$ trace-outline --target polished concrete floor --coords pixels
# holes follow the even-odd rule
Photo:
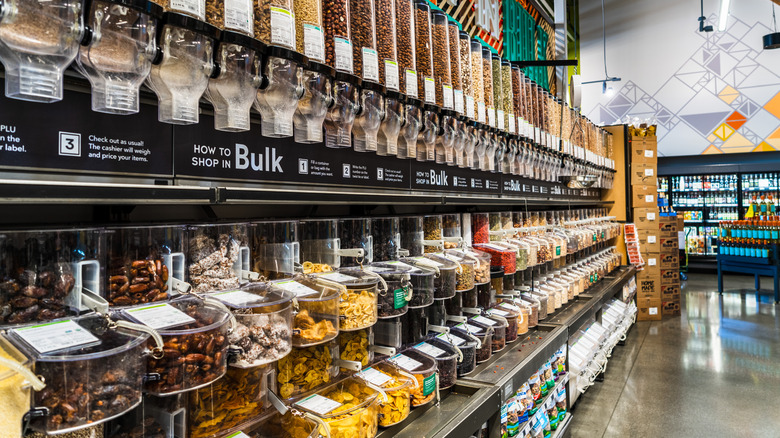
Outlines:
[[[691,274],[682,287],[682,317],[665,317],[663,321],[637,323],[628,336],[626,345],[616,347],[608,364],[604,381],[596,383],[581,396],[574,408],[571,429],[573,437],[780,437],[780,312],[770,296],[732,293],[717,294],[716,275]],[[725,289],[753,289],[753,277],[730,276],[725,278]],[[771,278],[763,278],[762,286],[771,287]]]

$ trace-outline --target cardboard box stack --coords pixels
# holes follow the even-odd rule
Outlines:
[[[659,259],[662,311],[663,316],[679,316],[681,313],[680,298],[680,267],[678,233],[678,216],[661,216],[659,223],[659,233],[660,245]]]

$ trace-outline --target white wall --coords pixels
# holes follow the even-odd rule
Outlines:
[[[583,90],[583,113],[597,124],[614,124],[628,116],[643,118],[655,115],[659,122],[659,155],[691,155],[704,153],[737,152],[780,149],[780,50],[762,50],[762,36],[771,32],[771,2],[767,0],[732,0],[726,32],[718,32],[717,16],[721,0],[704,0],[704,14],[716,30],[710,33],[698,33],[698,19],[701,4],[696,0],[605,0],[607,64],[609,76],[621,77],[623,81],[610,83],[616,92],[611,98],[602,94],[601,84],[584,85]],[[601,4],[600,0],[580,0],[581,72],[583,81],[604,79]]]

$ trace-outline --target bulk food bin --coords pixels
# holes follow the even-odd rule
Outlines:
[[[500,267],[504,270],[504,275],[513,275],[516,271],[516,250],[507,248],[507,247],[497,245],[496,243],[488,243],[484,244],[475,244],[473,248],[491,254],[491,266]]]
[[[105,283],[101,289],[110,306],[128,306],[168,300],[182,293],[188,292],[190,286],[183,281],[185,277],[186,230],[184,226],[154,226],[148,227],[109,228],[101,231],[105,247],[103,264],[106,268]]]
[[[294,142],[307,144],[312,143],[319,143],[323,141],[323,128],[329,107],[333,104],[334,100],[332,95],[334,78],[336,74],[335,69],[323,63],[310,60],[303,68],[301,81],[304,92],[299,101],[293,118],[294,126]]]
[[[448,250],[443,253],[445,257],[458,263],[460,268],[456,271],[456,291],[460,291],[460,292],[473,290],[475,283],[475,267],[477,263],[479,263],[478,259],[467,254],[467,253],[454,250]]]
[[[477,40],[471,37],[470,42],[471,74],[472,94],[474,100],[474,109],[475,115],[474,119],[478,124],[486,123],[486,105],[484,93],[483,73],[482,64],[482,50],[481,43]]]
[[[513,342],[518,338],[519,330],[523,315],[519,308],[512,306],[515,308],[511,308],[506,304],[503,306],[499,305],[495,305],[486,311],[487,316],[496,316],[505,320],[507,324],[505,331],[505,343]]]
[[[423,113],[422,109],[423,105],[422,101],[414,97],[407,96],[404,101],[403,118],[404,122],[399,133],[397,149],[397,157],[404,159],[416,159],[417,155],[417,142],[418,136],[423,126]],[[416,73],[412,74],[407,71],[407,87],[408,93],[416,95],[417,89],[416,80]]]
[[[359,100],[360,106],[353,125],[353,145],[355,150],[361,152],[377,150],[377,137],[383,116],[385,87],[381,84],[379,63],[384,64],[384,60],[379,60],[376,41],[374,7],[374,0],[350,0],[348,16],[353,55],[354,74],[362,79],[362,83]]]
[[[400,24],[408,27],[401,34],[407,37],[410,30],[410,10],[411,0],[399,0],[397,7],[395,0],[376,0],[374,7],[376,30],[376,46],[378,53],[379,83],[386,88],[384,106],[383,111],[384,115],[377,138],[377,154],[381,156],[397,156],[397,140],[403,123],[405,94],[400,89],[401,74],[406,70],[399,69],[398,54],[396,44],[400,41],[400,37],[396,32],[396,17],[401,16],[405,21]],[[408,49],[409,44],[407,40],[404,50]],[[399,12],[397,8],[404,8]]]
[[[317,389],[327,384],[338,375],[338,368],[334,363],[334,358],[338,358],[338,347],[336,339],[328,342],[313,346],[300,348],[294,346],[290,354],[276,362],[276,376],[278,393],[281,398],[286,400]]]
[[[451,81],[453,92],[453,108],[459,117],[465,115],[464,104],[464,98],[461,70],[460,45],[460,38],[459,36],[460,30],[458,22],[452,18],[448,17],[447,25]]]
[[[491,52],[488,48],[483,46],[481,47],[482,63],[481,61],[484,93],[484,98],[486,109],[487,118],[485,123],[491,128],[496,128],[495,112],[494,93],[493,87],[494,85],[494,80],[492,71]]]
[[[300,247],[297,221],[268,221],[266,222],[257,222],[250,224],[249,228],[251,236],[252,248],[252,270],[265,279],[272,280],[292,277],[296,271],[296,265],[300,263]]]
[[[401,259],[398,263],[415,268],[409,272],[410,276],[410,285],[413,291],[412,297],[408,303],[409,308],[419,308],[428,306],[433,302],[435,291],[435,282],[436,272],[435,268],[429,267],[414,266],[414,263],[407,263],[405,259]],[[388,262],[392,264],[394,262]]]
[[[456,292],[456,294],[452,297],[444,300],[445,304],[445,310],[448,316],[462,316],[462,292]]]
[[[131,114],[139,112],[139,88],[150,72],[157,43],[155,39],[158,23],[163,15],[163,7],[148,0],[127,1],[123,0],[91,1],[89,9],[85,9],[84,24],[87,30],[81,43],[74,67],[91,82],[92,111],[115,114]]]
[[[446,302],[445,304],[446,299],[434,299],[434,303],[424,308],[423,308],[427,317],[428,329],[430,331],[432,326],[445,326],[447,321]]]
[[[375,338],[373,328],[369,328],[348,332],[341,332],[338,337],[339,353],[339,359],[342,361],[348,361],[356,364],[357,370],[362,369],[374,362],[374,348],[372,348],[375,342]],[[353,374],[350,369],[344,368],[340,368],[341,373]]]
[[[461,247],[463,243],[461,222],[461,218],[460,214],[446,214],[441,215],[442,221],[442,239],[444,242],[444,248],[448,250]]]
[[[364,329],[375,324],[377,320],[378,298],[380,291],[379,284],[381,280],[376,274],[359,268],[346,268],[335,272],[316,274],[314,278],[320,283],[336,288],[340,291],[339,312],[339,330],[346,331]]]
[[[457,380],[457,364],[463,358],[459,349],[453,345],[436,338],[434,338],[415,345],[414,349],[426,355],[433,357],[437,362],[439,389],[444,390],[454,386]]]
[[[349,220],[326,219],[306,220],[299,222],[301,250],[300,260],[318,265],[327,265],[315,272],[328,271],[340,267],[343,263],[354,266],[364,263],[369,263],[372,249],[370,233],[370,219],[366,218]],[[342,242],[342,237],[346,237],[347,241]],[[352,232],[359,233],[351,236]]]
[[[117,315],[121,320],[142,324],[156,331],[165,343],[162,357],[150,356],[146,358],[146,373],[154,377],[145,379],[144,391],[149,394],[163,396],[176,394],[205,386],[223,376],[227,368],[228,338],[235,325],[235,319],[222,303],[213,299],[194,296],[184,296],[169,302],[122,309]]]
[[[424,221],[422,216],[405,216],[399,218],[400,240],[403,255],[414,257],[422,256],[424,249],[424,236],[423,225]],[[404,251],[409,253],[405,255]]]
[[[399,318],[400,330],[400,338],[397,344],[389,344],[398,347],[402,345],[412,345],[423,341],[428,333],[428,320],[426,306],[422,308],[410,308],[408,312]],[[391,320],[383,320],[386,321],[393,321]],[[379,327],[376,332],[379,332]]]
[[[253,276],[250,270],[250,251],[248,247],[249,240],[247,223],[217,224],[187,226],[187,244],[188,278],[194,293],[199,293],[237,288],[242,280],[249,279]]]
[[[479,244],[487,244],[490,240],[490,236],[489,213],[472,213],[470,217],[471,219],[471,226],[472,244],[476,245]]]
[[[423,217],[423,226],[425,250],[426,253],[431,253],[444,249],[443,232],[443,220],[442,215],[427,215]]]
[[[343,267],[357,266],[365,263],[371,263],[373,260],[373,243],[372,222],[371,218],[350,218],[338,220],[338,229],[341,245],[345,248],[359,248],[363,250],[364,257],[343,257],[339,266]]]
[[[417,140],[417,151],[416,160],[421,162],[428,161],[435,161],[435,147],[440,134],[440,115],[441,109],[433,104],[425,103],[423,106],[422,124],[420,133]],[[433,83],[433,81],[426,81],[426,83]]]
[[[461,323],[455,323],[452,328],[460,330],[477,339],[479,343],[476,347],[476,364],[482,363],[490,359],[493,353],[492,344],[494,333],[493,328],[472,319],[467,320],[467,322]]]
[[[242,428],[241,431],[250,438],[320,438],[320,424],[309,416],[301,412],[290,410],[285,414],[276,413],[255,423]]]
[[[207,438],[229,436],[231,432],[242,430],[244,426],[248,425],[257,417],[261,417],[272,408],[268,399],[268,393],[275,383],[274,368],[271,364],[252,368],[239,368],[229,367],[224,377],[209,385],[189,393],[187,407],[187,429],[189,438]]]
[[[407,418],[411,411],[411,394],[418,387],[417,379],[412,375],[389,361],[383,361],[363,370],[355,376],[361,379],[368,385],[382,389],[387,398],[380,400],[379,427],[389,427],[399,423]]]
[[[450,328],[449,332],[437,335],[437,338],[456,346],[460,351],[462,355],[462,360],[458,363],[457,372],[459,377],[467,375],[474,371],[476,367],[476,349],[482,345],[479,339],[469,334],[464,330],[454,328]]]
[[[396,317],[406,313],[408,309],[408,303],[413,297],[413,289],[411,286],[411,273],[418,269],[403,262],[382,262],[370,265],[366,269],[379,276],[381,285],[378,294],[378,315],[379,319]]]
[[[437,362],[435,358],[425,354],[414,348],[409,348],[389,358],[388,361],[410,374],[414,377],[417,382],[417,386],[411,389],[411,403],[412,407],[416,407],[423,406],[434,400],[436,396],[437,384]]]
[[[339,310],[340,296],[344,287],[328,281],[319,281],[313,276],[300,275],[288,280],[279,280],[271,282],[271,285],[295,294],[293,314],[292,333],[292,342],[294,347],[303,347],[322,344],[335,338],[339,332]]]
[[[375,334],[373,345],[382,347],[386,347],[394,349],[398,349],[407,344],[405,338],[409,338],[413,335],[403,331],[410,329],[407,324],[409,312],[399,317],[380,319],[374,327]],[[417,328],[417,330],[425,330],[425,326],[423,323],[423,329]]]
[[[318,418],[324,425],[320,425],[320,435],[326,435],[326,427],[331,438],[373,438],[378,433],[379,407],[380,401],[384,401],[387,397],[381,390],[377,390],[365,384],[363,380],[355,377],[351,377],[320,390],[315,393],[297,401],[292,405],[294,409],[308,413]]]
[[[0,231],[0,317],[0,327],[47,321],[71,315],[105,301],[97,296],[101,289],[99,254],[99,232],[94,229],[72,229],[64,230]]]
[[[398,259],[401,246],[400,227],[399,217],[380,217],[378,218],[372,218],[371,223],[373,230],[373,246],[372,257],[374,261],[379,262],[394,260]]]
[[[45,383],[38,378],[31,369],[32,365],[30,359],[24,356],[20,351],[4,338],[0,336],[0,397],[3,401],[4,408],[0,415],[0,422],[3,426],[3,431],[10,437],[23,437],[23,418],[30,408],[32,391],[42,391],[45,387]]]
[[[212,293],[211,297],[223,303],[233,314],[236,321],[235,328],[228,336],[230,351],[229,363],[232,367],[251,368],[267,364],[279,359],[289,353],[291,348],[294,293],[273,286],[269,283],[248,283],[237,290]]]
[[[442,255],[432,254],[425,254],[425,256],[406,259],[405,262],[413,266],[423,269],[433,270],[437,273],[434,277],[434,298],[440,299],[451,298],[455,295],[456,287],[456,279],[460,266],[458,262],[448,259]]]
[[[47,384],[43,390],[35,381],[36,391],[32,396],[32,410],[43,410],[44,415],[32,418],[30,426],[33,430],[47,434],[71,432],[100,424],[130,411],[141,402],[141,393],[144,376],[144,360],[163,353],[163,344],[156,334],[151,338],[146,327],[120,322],[114,322],[100,315],[94,314],[74,319],[63,319],[48,323],[11,329],[6,334],[9,341],[34,363],[32,371]]]
[[[476,120],[476,110],[474,98],[474,91],[472,79],[472,64],[470,44],[471,39],[469,34],[463,30],[458,30],[458,55],[460,58],[460,63],[461,79],[463,91],[464,109],[463,113],[466,117],[467,121],[471,121]]]

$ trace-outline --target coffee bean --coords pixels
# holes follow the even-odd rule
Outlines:
[[[394,0],[375,0],[376,47],[378,52],[379,80],[380,84],[385,85],[385,60],[397,61],[396,52],[395,6]]]
[[[347,21],[347,0],[323,0],[322,6],[323,10],[323,21],[325,33],[325,53],[326,63],[331,67],[335,68],[335,54],[334,37],[340,37],[349,39],[349,29]]]
[[[418,95],[420,99],[424,99],[425,93],[424,87],[425,77],[433,77],[431,46],[431,26],[429,8],[427,5],[420,3],[415,4],[416,10],[416,18],[415,22],[416,32],[415,36],[416,50],[416,60],[418,80]]]
[[[461,68],[459,52],[459,28],[453,21],[448,22],[449,46],[449,55],[451,79],[452,86],[454,90],[463,90],[461,72]]]
[[[434,77],[436,84],[436,105],[443,106],[443,85],[451,85],[449,41],[448,37],[447,22],[447,18],[443,12],[437,11],[433,15],[433,20],[432,43],[433,49],[433,61]]]
[[[350,0],[349,10],[350,22],[350,29],[352,41],[353,53],[354,74],[359,77],[363,77],[363,63],[362,48],[376,49],[374,30],[373,0]]]
[[[397,0],[395,9],[396,13],[396,43],[397,57],[399,72],[399,92],[406,93],[406,81],[405,71],[408,69],[416,71],[414,37],[414,26],[412,14],[412,0]]]

